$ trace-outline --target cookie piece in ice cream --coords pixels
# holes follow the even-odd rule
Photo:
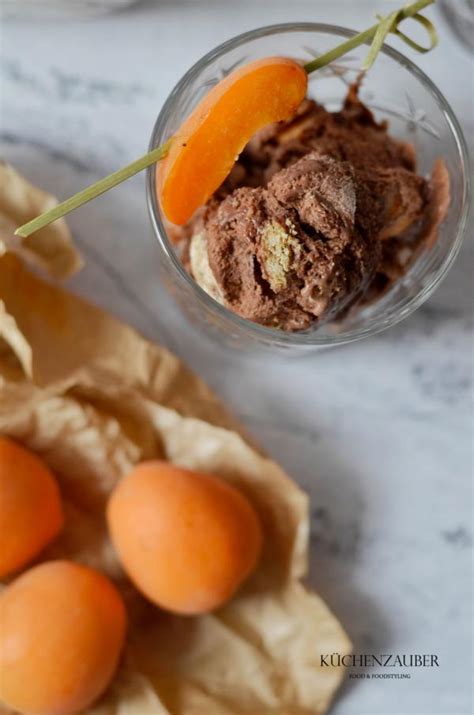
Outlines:
[[[218,302],[222,304],[223,300],[222,292],[214,276],[209,264],[206,233],[204,228],[192,236],[189,248],[189,258],[191,271],[195,280],[202,289]]]

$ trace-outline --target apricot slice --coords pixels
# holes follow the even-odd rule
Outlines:
[[[175,134],[168,155],[157,166],[158,199],[165,215],[171,222],[181,225],[189,219],[197,208],[205,203],[229,174],[238,156],[250,138],[261,128],[271,123],[288,119],[293,116],[307,92],[307,75],[302,66],[292,59],[280,57],[271,57],[249,63],[231,73],[211,90],[197,106]]]
[[[126,626],[125,608],[117,590],[107,578],[95,570],[67,561],[55,561],[39,565],[21,575],[0,596],[0,699],[13,710],[30,715],[72,715],[81,711],[95,701],[108,685],[116,669],[124,641]]]
[[[141,463],[118,484],[109,501],[107,512],[110,533],[124,568],[139,590],[153,602],[165,609],[182,614],[197,614],[215,609],[230,598],[255,567],[261,551],[262,535],[259,520],[249,501],[237,490],[214,476],[183,469],[164,462],[152,461]]]
[[[0,439],[0,579],[25,565],[42,551],[45,546],[55,538],[62,528],[64,520],[61,499],[58,486],[53,475],[44,463],[36,456],[5,436]]]

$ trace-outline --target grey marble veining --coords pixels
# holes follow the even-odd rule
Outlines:
[[[442,285],[424,306],[398,326],[361,343],[300,358],[253,359],[212,345],[183,320],[157,278],[157,256],[147,216],[143,175],[72,214],[70,224],[87,261],[86,269],[71,281],[71,289],[98,302],[151,338],[172,347],[225,398],[272,456],[279,461],[311,494],[311,581],[346,626],[357,652],[439,653],[440,669],[412,671],[410,680],[347,680],[337,700],[333,715],[467,715],[470,711],[472,559],[472,380],[473,368],[472,311],[474,257],[472,220],[460,256]],[[144,152],[159,108],[180,75],[207,50],[232,34],[275,21],[312,20],[358,27],[368,24],[375,11],[389,11],[399,4],[390,0],[317,2],[311,1],[144,2],[128,12],[90,21],[9,22],[2,26],[0,152],[35,182],[63,198]],[[473,63],[435,10],[442,47],[417,61],[446,95],[458,115],[471,147],[474,136],[472,100],[465,85]]]

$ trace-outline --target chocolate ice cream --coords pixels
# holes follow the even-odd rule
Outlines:
[[[179,231],[184,257],[194,278],[213,298],[244,318],[284,330],[304,330],[315,324],[339,319],[358,301],[372,300],[403,274],[422,245],[431,240],[446,211],[448,191],[447,172],[439,161],[433,186],[415,172],[414,147],[389,137],[386,123],[377,123],[371,113],[358,99],[356,87],[352,87],[341,112],[330,113],[312,100],[305,100],[291,121],[266,128],[251,140],[237,161],[231,174],[207,205],[199,210],[189,225]],[[437,205],[444,204],[444,212],[434,212],[434,194]]]

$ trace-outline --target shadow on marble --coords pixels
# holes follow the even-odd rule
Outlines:
[[[318,449],[318,472],[312,492],[311,525],[311,556],[309,582],[322,597],[344,626],[352,642],[354,654],[391,652],[393,625],[382,605],[369,595],[360,584],[362,574],[367,568],[366,550],[370,549],[370,540],[366,533],[365,524],[367,518],[364,495],[353,466],[333,450]],[[358,685],[357,679],[346,678],[336,698],[336,704]],[[338,487],[334,489],[331,483],[336,475]],[[357,668],[357,674],[364,674],[367,668]]]
[[[369,653],[390,652],[392,641],[392,627],[382,606],[366,593],[360,584],[367,569],[367,559],[372,543],[366,527],[368,509],[363,486],[349,457],[350,444],[346,456],[336,450],[340,440],[338,436],[328,436],[324,429],[302,429],[296,415],[288,415],[286,408],[276,401],[269,406],[267,394],[265,403],[270,418],[264,421],[250,416],[241,416],[264,449],[286,469],[311,496],[311,529],[309,585],[319,593],[347,630],[355,653]],[[341,692],[341,697],[357,684],[357,680],[347,680]],[[295,422],[294,427],[288,427],[288,420]]]

